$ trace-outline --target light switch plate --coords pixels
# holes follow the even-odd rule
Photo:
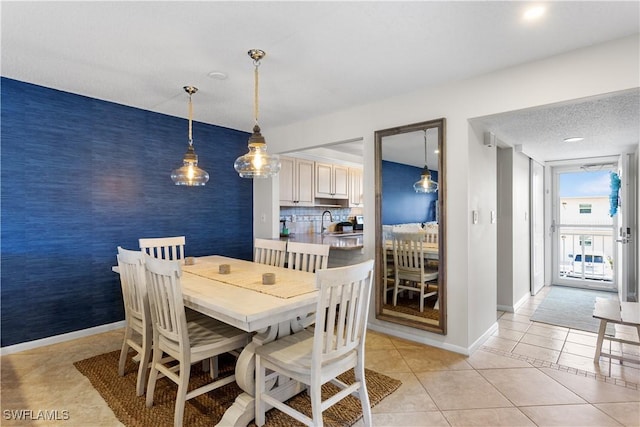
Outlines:
[[[491,222],[493,225],[496,221],[496,212],[493,210],[491,210],[490,214]]]
[[[472,213],[472,220],[473,224],[477,224],[478,222],[479,214],[477,210],[473,210]]]

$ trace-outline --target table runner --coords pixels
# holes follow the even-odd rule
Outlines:
[[[316,291],[315,284],[315,276],[311,273],[271,266],[248,261],[218,256],[195,258],[195,264],[182,266],[183,271],[220,282],[252,290],[285,299]],[[274,273],[276,277],[276,283],[272,285],[262,285],[262,273]],[[220,264],[230,264],[230,274],[219,274]]]

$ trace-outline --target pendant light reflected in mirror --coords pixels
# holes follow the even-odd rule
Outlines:
[[[260,60],[267,54],[263,51],[258,49],[252,49],[247,54],[253,59],[254,65],[254,123],[253,132],[249,139],[248,143],[249,153],[237,158],[234,164],[234,168],[242,178],[268,178],[277,175],[281,168],[281,164],[277,155],[269,155],[267,152],[267,147],[265,139],[260,132],[260,128],[258,124],[258,85],[259,81],[258,68],[260,65]]]
[[[427,165],[427,132],[428,131],[424,130],[424,142],[425,164],[424,168],[421,174],[421,179],[415,183],[414,183],[413,187],[416,193],[432,193],[437,192],[438,188],[438,184],[431,179],[431,172]]]
[[[183,158],[183,166],[172,171],[171,178],[176,185],[191,186],[203,186],[209,181],[209,174],[204,170],[198,167],[198,158],[193,147],[192,128],[192,118],[193,114],[192,99],[192,95],[196,93],[198,89],[192,86],[185,86],[184,89],[189,95],[188,139],[188,148]]]

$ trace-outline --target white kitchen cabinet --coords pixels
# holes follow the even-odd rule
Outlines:
[[[281,169],[279,173],[280,203],[281,206],[314,206],[314,182],[315,162],[308,160],[289,157],[281,157]]]
[[[315,196],[316,198],[339,199],[349,199],[349,168],[346,166],[334,164],[316,163],[316,177]]]
[[[363,203],[363,170],[360,168],[349,168],[349,207],[361,207]]]

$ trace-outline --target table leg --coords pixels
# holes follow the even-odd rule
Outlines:
[[[601,319],[600,324],[596,347],[596,350],[594,359],[594,363],[599,363],[599,361],[601,353],[601,349],[607,324],[607,320]]]
[[[235,372],[237,384],[243,391],[225,413],[217,426],[246,427],[255,417],[255,349],[282,336],[289,335],[294,331],[301,329],[298,319],[271,326],[264,331],[255,335],[252,340],[243,350],[237,360]],[[304,385],[286,378],[278,377],[278,391],[275,396],[282,401],[294,396],[305,389]],[[276,384],[275,380],[266,386],[268,390],[272,389]]]

